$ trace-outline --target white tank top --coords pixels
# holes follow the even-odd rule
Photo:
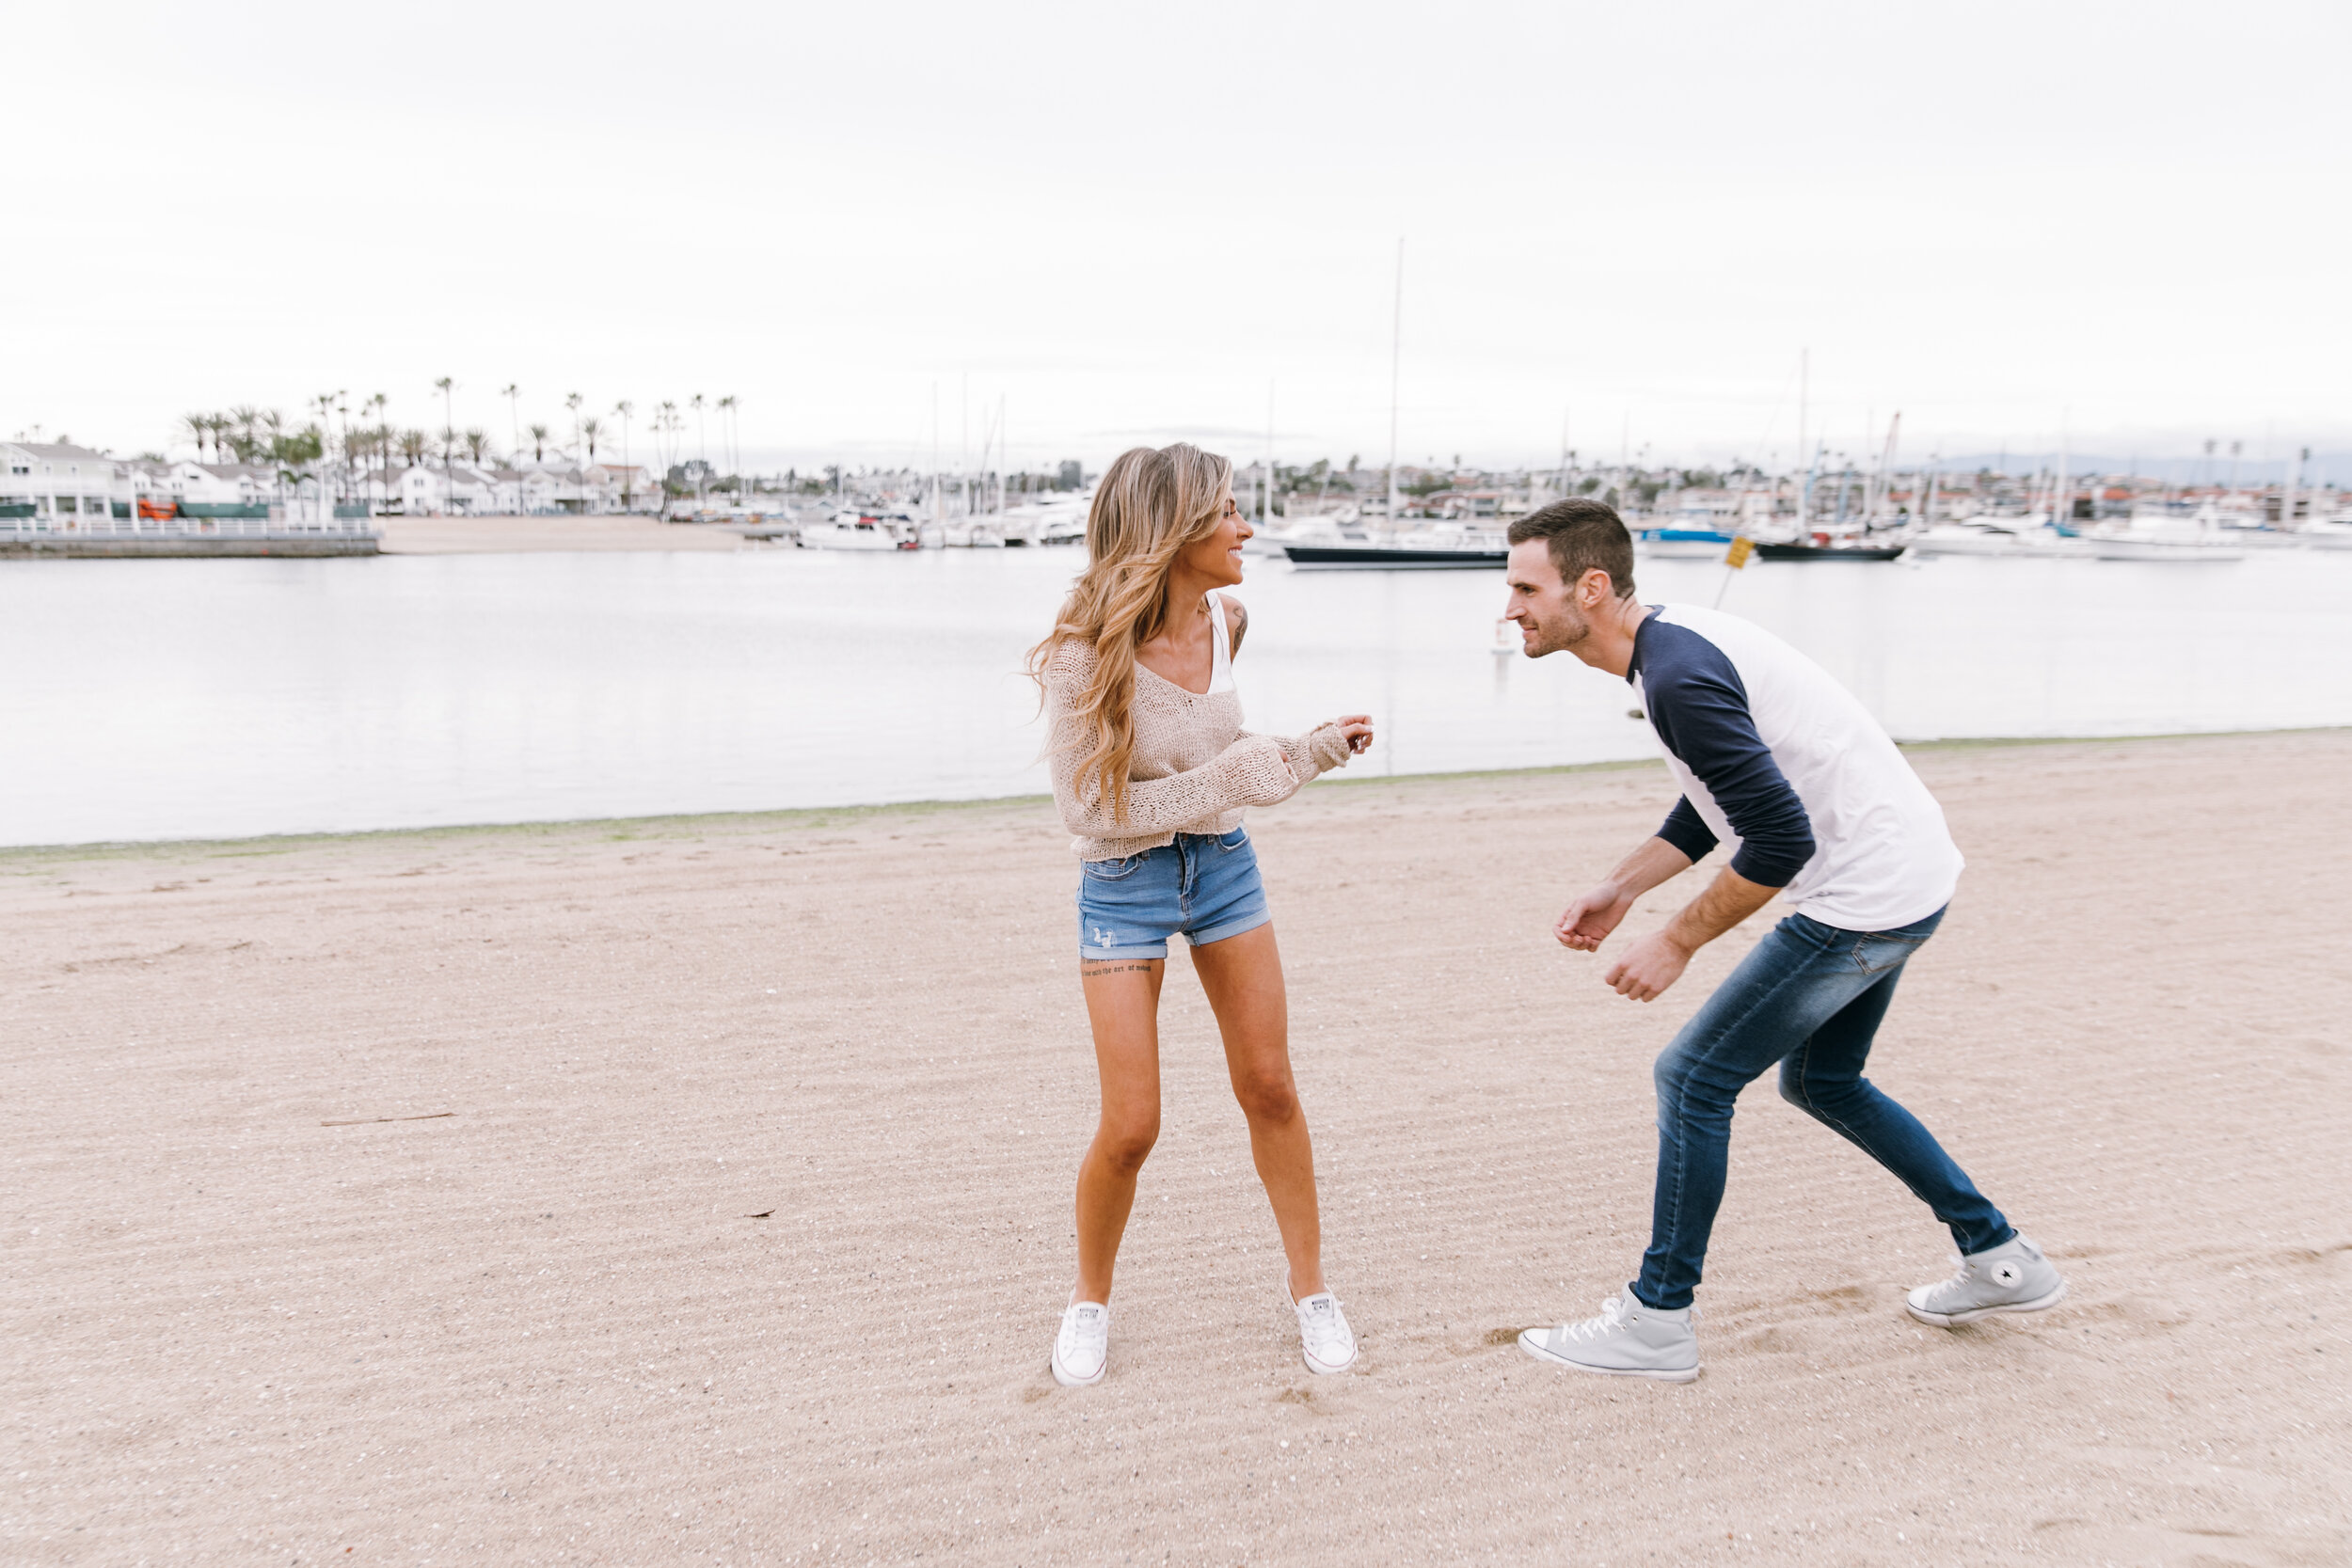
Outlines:
[[[1213,665],[1211,684],[1206,694],[1216,694],[1234,690],[1234,683],[1232,671],[1230,641],[1227,618],[1221,595],[1214,590],[1205,594],[1213,626]]]

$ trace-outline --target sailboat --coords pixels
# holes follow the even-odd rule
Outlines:
[[[1763,560],[1808,562],[1888,562],[1901,557],[1907,546],[1899,542],[1872,542],[1869,535],[1881,531],[1880,522],[1888,490],[1888,477],[1899,436],[1901,415],[1898,410],[1891,420],[1875,472],[1866,483],[1863,511],[1858,531],[1851,534],[1812,528],[1809,511],[1813,476],[1809,470],[1799,521],[1800,538],[1791,541],[1757,542],[1756,554]],[[1847,479],[1841,479],[1838,507],[1843,515]],[[1818,451],[1813,465],[1818,469]],[[1851,477],[1851,464],[1845,472]]]
[[[1507,562],[1507,548],[1502,537],[1491,530],[1473,530],[1453,525],[1438,525],[1399,535],[1400,493],[1397,463],[1401,378],[1402,281],[1406,241],[1400,236],[1397,250],[1391,351],[1391,422],[1385,539],[1316,543],[1284,542],[1282,551],[1295,567],[1313,569],[1500,569]]]

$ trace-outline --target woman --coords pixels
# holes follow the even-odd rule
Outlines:
[[[1078,899],[1081,978],[1097,1053],[1102,1100],[1099,1127],[1080,1166],[1076,1196],[1077,1278],[1052,1352],[1053,1375],[1064,1386],[1093,1385],[1105,1372],[1112,1271],[1142,1164],[1157,1136],[1160,1116],[1156,1010],[1169,935],[1183,933],[1222,1035],[1232,1082],[1249,1126],[1253,1158],[1277,1216],[1307,1366],[1316,1373],[1341,1373],[1355,1363],[1355,1339],[1323,1278],[1311,1148],[1289,1063],[1283,975],[1253,850],[1242,824],[1244,807],[1275,804],[1371,743],[1369,718],[1350,715],[1287,740],[1245,733],[1230,668],[1248,624],[1243,606],[1217,591],[1241,580],[1241,546],[1253,533],[1232,499],[1230,461],[1182,444],[1125,451],[1102,478],[1088,521],[1089,563],[1029,664],[1045,691],[1055,799],[1082,862]]]

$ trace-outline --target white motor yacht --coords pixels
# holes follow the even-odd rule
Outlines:
[[[902,513],[871,508],[843,507],[825,521],[801,527],[797,541],[803,548],[865,551],[916,549],[923,546],[915,520]]]
[[[952,521],[943,527],[944,543],[947,547],[1004,548],[1006,542],[1002,535],[990,527],[984,519],[974,518]]]
[[[1934,525],[1915,536],[1908,542],[1911,552],[1918,556],[1953,555],[2044,558],[2084,553],[2078,545],[2038,524],[2028,525],[2026,519],[2017,518],[1997,522],[1973,520]]]
[[[2125,528],[2104,527],[2083,536],[2086,544],[2096,560],[2176,562],[2183,563],[2241,561],[2245,548],[2230,539],[2226,531],[2207,527],[2196,517],[2174,517]]]

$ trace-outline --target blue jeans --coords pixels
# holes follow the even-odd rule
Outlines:
[[[1778,1061],[1782,1096],[1854,1144],[1899,1178],[1947,1225],[1963,1255],[2004,1243],[2016,1233],[1916,1118],[1862,1077],[1862,1069],[1908,958],[1936,930],[1944,911],[1907,927],[1870,934],[1842,930],[1796,913],[1778,923],[1683,1028],[1655,1064],[1660,1140],[1651,1238],[1632,1293],[1654,1309],[1674,1310],[1690,1306],[1724,1186],[1731,1117],[1740,1090]]]

